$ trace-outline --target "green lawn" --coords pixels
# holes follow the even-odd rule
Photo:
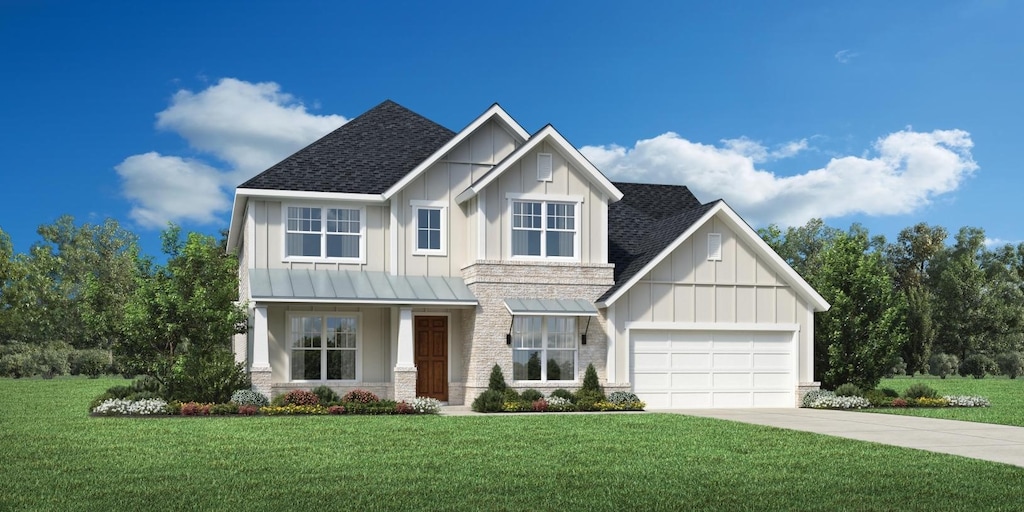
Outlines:
[[[987,377],[983,379],[975,379],[971,377],[949,377],[942,379],[932,376],[921,376],[912,377],[900,377],[892,379],[883,379],[879,387],[889,387],[901,393],[912,384],[924,383],[937,390],[939,395],[979,395],[988,398],[993,406],[986,408],[885,408],[864,410],[871,412],[907,415],[1020,426],[1024,426],[1024,378],[1012,379],[1004,377]]]
[[[88,400],[118,380],[57,379],[52,380],[0,380],[0,510],[162,510],[173,509],[288,510],[320,509],[339,510],[417,509],[428,510],[656,510],[707,509],[768,510],[1019,510],[1023,468],[798,432],[678,415],[642,413],[447,417],[410,417],[92,418],[83,411]]]

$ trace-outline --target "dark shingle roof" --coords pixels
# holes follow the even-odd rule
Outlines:
[[[623,199],[609,205],[609,262],[615,264],[614,275],[615,284],[597,300],[604,301],[633,277],[715,205],[717,201],[702,205],[685,186],[624,183],[613,183],[624,194]]]
[[[244,183],[239,188],[375,194],[385,191],[455,136],[454,132],[390,100],[380,104]]]

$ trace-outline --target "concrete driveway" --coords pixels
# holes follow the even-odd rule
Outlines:
[[[785,409],[697,409],[650,411],[655,412],[666,412],[728,420],[802,431],[962,456],[1024,467],[1024,428],[999,425],[918,417],[816,409],[792,408]]]

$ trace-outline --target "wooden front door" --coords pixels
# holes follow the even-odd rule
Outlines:
[[[448,401],[448,318],[443,316],[416,316],[415,321],[415,365],[417,369],[417,379],[416,396],[431,397],[443,401]]]

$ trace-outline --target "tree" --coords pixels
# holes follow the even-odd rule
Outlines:
[[[894,291],[890,274],[879,251],[871,249],[878,244],[870,239],[866,230],[855,225],[849,232],[838,234],[822,252],[820,270],[811,278],[811,283],[832,305],[830,310],[817,316],[815,327],[815,372],[826,388],[834,388],[840,384],[851,383],[863,389],[873,389],[895,361],[897,350],[905,343],[906,327],[902,321],[906,307],[903,297]]]
[[[985,311],[984,300],[986,282],[985,273],[979,263],[983,256],[985,235],[982,229],[964,227],[956,234],[954,246],[938,254],[930,270],[935,274],[933,286],[935,297],[935,316],[937,330],[936,345],[940,351],[957,355],[962,362],[969,355],[978,351],[982,346],[988,322]]]
[[[841,231],[825,225],[822,219],[816,218],[808,221],[806,225],[801,227],[788,227],[784,234],[777,225],[772,224],[765,228],[758,230],[759,236],[799,274],[806,279],[817,274],[820,270],[823,263],[822,257],[826,249]]]
[[[131,372],[150,374],[167,387],[177,382],[174,368],[190,367],[185,359],[217,358],[221,353],[229,351],[233,334],[245,332],[247,315],[244,306],[237,304],[238,287],[236,258],[221,251],[216,239],[192,232],[182,241],[180,228],[173,225],[162,233],[163,249],[168,256],[166,265],[152,267],[139,278],[137,287],[128,302],[120,327],[121,337],[114,346],[119,363]],[[173,389],[165,394],[174,395]]]
[[[946,229],[940,226],[930,226],[924,222],[901,230],[898,236],[896,242],[885,247],[885,258],[892,269],[895,288],[904,296],[907,305],[905,321],[908,333],[907,342],[900,350],[901,356],[906,364],[907,374],[912,376],[918,372],[926,372],[935,336],[935,331],[933,319],[933,295],[927,287],[928,270],[934,257],[945,249],[945,240],[948,236]]]

